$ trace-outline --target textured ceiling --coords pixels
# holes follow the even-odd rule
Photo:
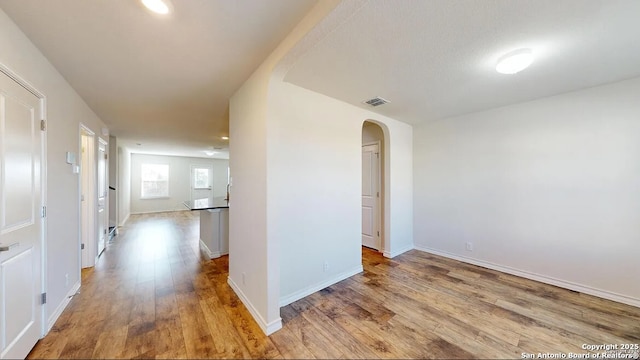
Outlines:
[[[320,37],[292,64],[284,80],[409,123],[415,124],[534,99],[633,77],[640,76],[640,1],[592,0],[494,0],[472,1],[446,0],[369,0],[349,14],[342,14],[343,22],[325,36]],[[536,60],[531,67],[515,75],[498,74],[495,70],[496,61],[502,54],[521,47],[532,47]],[[390,100],[390,104],[371,108],[361,102],[377,95]]]
[[[138,1],[90,0],[0,0],[0,6],[54,65],[119,139],[122,144],[129,146],[136,152],[158,152],[203,157],[203,150],[212,147],[228,148],[227,142],[219,138],[228,134],[228,99],[309,10],[316,0],[173,0],[174,11],[168,18],[149,13]]]

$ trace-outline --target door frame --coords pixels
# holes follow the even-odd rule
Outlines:
[[[0,71],[38,98],[40,102],[40,119],[44,121],[45,125],[45,130],[40,132],[41,147],[40,174],[41,208],[46,209],[47,203],[47,134],[48,130],[47,107],[47,99],[45,95],[27,81],[4,64],[0,62]],[[40,248],[40,260],[41,293],[47,292],[47,231],[47,218],[45,210],[44,216],[40,216],[41,225]],[[41,305],[41,338],[46,335],[48,326],[46,304]]]
[[[101,220],[99,210],[99,201],[96,201],[97,221],[98,223],[97,230],[101,229],[98,222],[102,222],[104,227],[105,233],[101,234],[98,232],[97,244],[101,243],[100,237],[104,237],[104,248],[100,249],[97,249],[97,259],[105,249],[108,241],[109,227],[109,162],[108,164],[109,156],[109,143],[101,137],[97,136],[98,144],[97,155],[100,156],[100,146],[104,146],[104,170],[103,179],[105,188],[104,197],[104,213]],[[99,178],[100,172],[99,168],[101,159],[96,162],[96,183],[99,184],[100,180]],[[100,199],[99,189],[100,191],[99,185],[96,185],[96,199]]]
[[[376,175],[377,179],[377,189],[380,195],[376,197],[375,206],[376,206],[375,213],[375,219],[377,227],[377,231],[379,231],[380,244],[378,249],[375,249],[379,252],[384,252],[385,246],[385,240],[382,220],[383,216],[382,200],[385,195],[385,193],[382,187],[382,169],[381,165],[382,161],[381,151],[381,141],[377,140],[376,141],[362,142],[361,151],[363,147],[372,145],[376,145],[378,150]]]
[[[202,188],[195,189],[194,184],[195,184],[194,179],[194,169],[199,168],[201,169],[206,167],[209,171],[209,189],[210,193],[209,198],[212,199],[215,197],[214,193],[214,189],[213,178],[214,168],[213,164],[190,164],[190,182],[189,186],[190,190],[190,200],[194,201],[194,191],[199,190],[206,190]]]
[[[82,123],[79,124],[79,147],[78,152],[80,155],[80,180],[78,184],[79,216],[79,233],[78,252],[80,264],[79,275],[82,268],[93,267],[96,261],[97,255],[93,254],[97,251],[97,208],[96,204],[97,200],[97,191],[96,146],[95,138],[96,134],[90,128]],[[84,218],[82,203],[84,177],[86,170],[82,163],[85,156],[82,151],[82,144],[84,135],[89,141],[87,148],[87,168],[91,170],[87,173],[89,177],[85,201],[87,201],[87,219]],[[86,260],[83,260],[83,255],[81,246],[86,232],[87,230],[90,237],[85,244],[86,256]]]

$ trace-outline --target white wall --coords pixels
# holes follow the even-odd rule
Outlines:
[[[46,239],[46,273],[47,294],[46,315],[51,325],[67,303],[69,293],[80,284],[79,225],[79,176],[72,173],[72,166],[65,163],[65,152],[75,152],[79,161],[80,121],[98,134],[105,125],[91,110],[57,71],[3,11],[0,10],[0,61],[33,85],[47,97],[47,203],[48,211]],[[69,283],[65,284],[65,274],[69,275]]]
[[[287,83],[272,84],[270,108],[274,110],[270,115],[268,162],[269,186],[268,195],[269,239],[278,239],[280,248],[281,305],[289,303],[361,271],[361,193],[362,125],[365,120],[374,119],[385,127],[389,138],[388,166],[397,174],[389,174],[387,191],[390,195],[391,207],[385,239],[389,239],[390,248],[409,250],[413,247],[412,222],[412,167],[406,164],[402,168],[394,165],[405,157],[411,165],[411,126]],[[322,268],[325,261],[330,265],[327,271]]]
[[[640,306],[640,283],[637,279],[640,246],[640,77],[631,80],[478,113],[443,120],[415,128],[414,138],[415,210],[415,242],[417,247],[467,259],[563,286]],[[473,251],[465,251],[465,242],[473,242]]]
[[[230,159],[233,182],[230,211],[230,269],[229,282],[252,313],[264,331],[269,333],[280,328],[279,307],[327,286],[361,270],[361,142],[363,121],[373,119],[383,124],[388,142],[385,157],[388,176],[385,180],[390,200],[385,205],[389,210],[385,237],[391,241],[389,255],[413,248],[412,183],[412,128],[408,125],[283,82],[282,64],[289,63],[288,53],[301,54],[294,46],[337,5],[344,10],[340,15],[346,17],[358,6],[354,3],[334,2],[320,2],[236,93],[230,101]],[[327,27],[323,25],[308,38],[318,40],[323,31],[332,27],[334,18]],[[329,265],[328,271],[322,271],[325,260]]]
[[[225,196],[226,193],[228,160],[185,157],[175,156],[167,156],[140,154],[133,153],[131,156],[131,180],[130,184],[131,202],[131,214],[183,210],[187,210],[183,203],[186,200],[190,200],[191,196],[191,165],[213,166],[213,188],[214,196]],[[151,199],[141,199],[141,164],[164,164],[169,165],[169,197],[165,198]]]
[[[123,226],[129,217],[131,212],[131,154],[129,150],[118,146],[118,181],[119,185],[118,194],[118,226]]]
[[[281,327],[279,313],[269,312],[269,302],[274,300],[268,296],[270,287],[278,287],[279,278],[269,271],[268,261],[277,263],[278,259],[273,257],[268,250],[266,231],[267,216],[266,211],[266,188],[267,184],[266,161],[266,86],[269,76],[269,70],[263,67],[253,74],[230,99],[230,138],[229,147],[231,178],[229,217],[229,283],[256,320],[265,333],[271,333]]]
[[[280,293],[279,246],[278,241],[267,239],[267,105],[268,89],[273,70],[280,60],[302,36],[328,13],[339,2],[339,0],[319,2],[305,17],[287,37],[245,82],[230,99],[229,121],[230,135],[229,151],[232,182],[229,215],[229,275],[228,282],[251,313],[263,331],[268,334],[282,328],[279,312]]]

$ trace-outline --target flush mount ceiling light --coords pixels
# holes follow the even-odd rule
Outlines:
[[[229,137],[227,136],[222,136],[221,139],[224,140],[229,140]]]
[[[208,156],[213,156],[216,152],[211,150],[207,150],[203,152]]]
[[[171,3],[167,0],[141,0],[144,6],[151,11],[158,14],[167,14],[170,12],[171,8]]]
[[[534,59],[531,49],[525,48],[512,51],[502,56],[498,61],[496,67],[496,71],[503,74],[514,74],[519,72],[525,69],[530,66]]]

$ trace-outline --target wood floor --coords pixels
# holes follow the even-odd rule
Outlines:
[[[123,231],[111,242],[95,268],[83,271],[81,292],[75,296],[50,333],[36,345],[28,358],[521,358],[523,353],[586,353],[582,344],[640,344],[640,309],[431,255],[414,250],[390,260],[372,251],[363,249],[364,272],[281,309],[284,328],[266,338],[248,312],[227,284],[228,257],[212,260],[203,260],[198,251],[198,214],[193,211],[132,216]]]

